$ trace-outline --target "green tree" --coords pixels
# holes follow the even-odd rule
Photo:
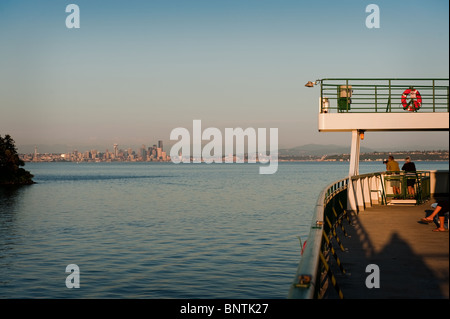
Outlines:
[[[33,175],[29,172],[22,168],[25,164],[19,157],[16,150],[15,143],[11,136],[7,134],[4,138],[0,134],[0,184],[11,184],[15,185],[32,184],[34,183],[32,179]]]

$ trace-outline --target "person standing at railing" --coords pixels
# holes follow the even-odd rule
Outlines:
[[[398,162],[396,161],[392,155],[390,155],[386,163],[386,170],[392,172],[391,174],[397,175],[400,170]],[[401,194],[400,185],[400,181],[397,179],[391,179],[391,185],[393,189],[394,198],[395,198]]]
[[[408,155],[405,159],[405,162],[402,168],[406,173],[408,194],[411,198],[415,198],[415,190],[414,188],[416,176],[416,169],[415,165],[411,160],[411,159]]]

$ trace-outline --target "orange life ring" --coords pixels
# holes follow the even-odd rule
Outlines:
[[[404,110],[407,110],[413,112],[417,111],[421,107],[422,103],[422,98],[418,90],[416,89],[408,89],[403,92],[401,100],[402,104]],[[406,101],[409,94],[411,100],[410,102]]]

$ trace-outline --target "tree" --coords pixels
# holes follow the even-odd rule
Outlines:
[[[33,175],[29,172],[22,168],[25,164],[19,157],[16,150],[15,143],[11,136],[7,134],[4,138],[0,135],[0,185],[5,184],[17,185],[32,184],[34,183],[32,179]]]

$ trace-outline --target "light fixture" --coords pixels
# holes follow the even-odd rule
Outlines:
[[[363,140],[364,140],[364,132],[366,131],[362,130],[360,132],[360,139]]]
[[[315,82],[309,81],[305,84],[305,87],[314,87],[314,85],[320,84],[320,80],[316,80]]]

